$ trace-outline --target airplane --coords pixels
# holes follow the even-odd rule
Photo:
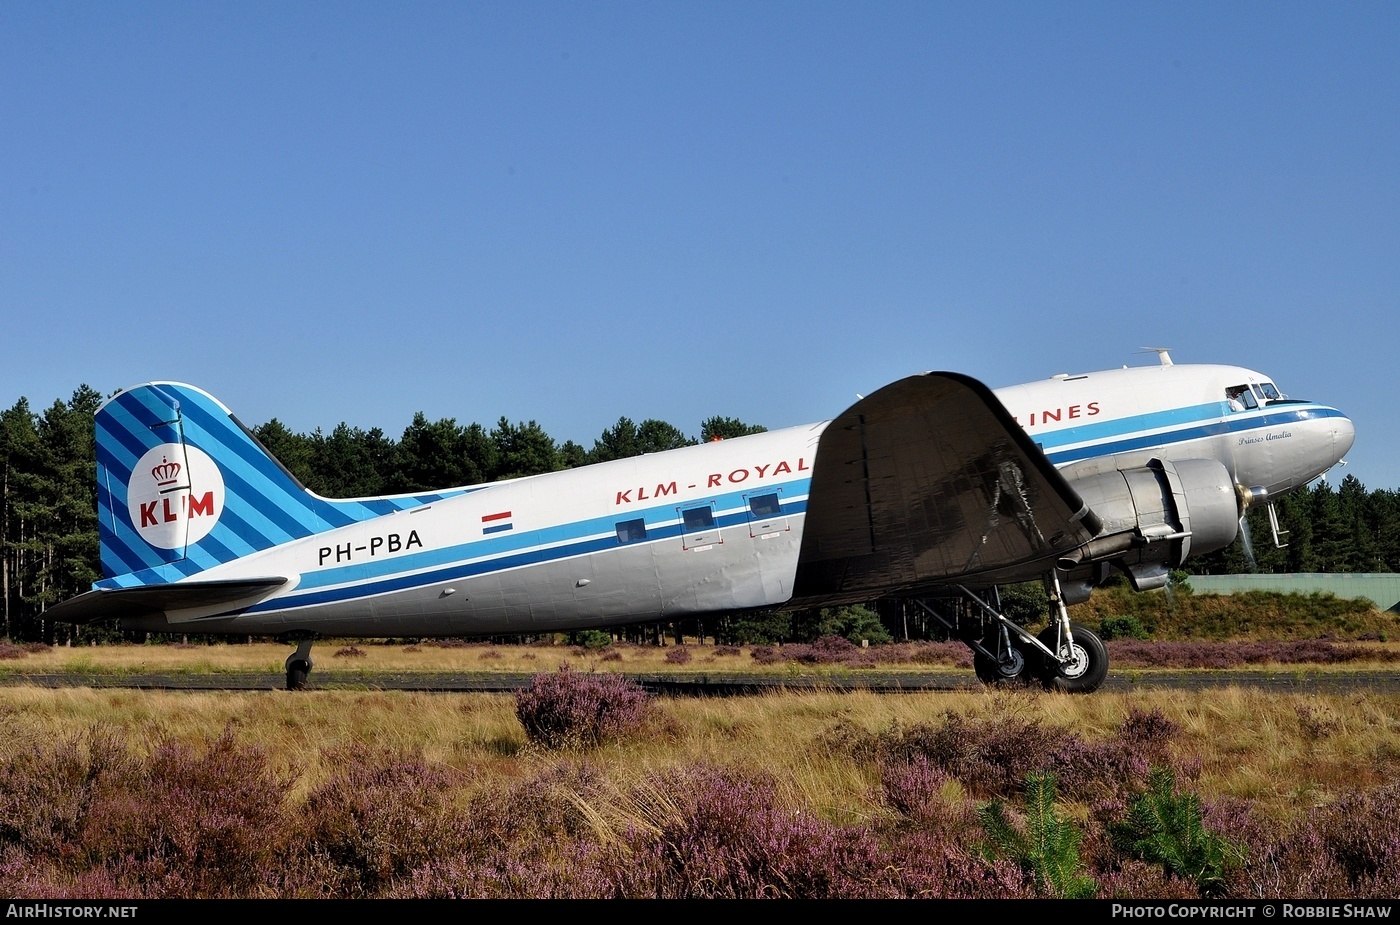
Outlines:
[[[931,370],[893,381],[825,421],[509,480],[381,497],[330,500],[308,491],[220,401],[192,385],[157,380],[116,392],[95,414],[102,577],[87,591],[49,609],[49,618],[75,623],[116,616],[121,628],[162,633],[270,635],[298,645],[285,664],[288,690],[307,687],[316,637],[461,637],[549,633],[750,610],[788,611],[889,599],[916,602],[972,649],[975,674],[988,685],[1038,683],[1051,690],[1087,694],[1104,683],[1108,652],[1096,633],[1071,621],[1067,609],[1118,573],[1138,592],[1166,585],[1171,568],[1234,542],[1246,511],[1307,484],[1340,462],[1355,440],[1353,422],[1334,407],[1288,398],[1263,374],[1236,366],[1173,363],[1166,349],[1156,349],[1159,363],[1052,378],[994,390],[964,373]],[[1048,592],[1048,626],[1036,635],[999,611],[998,586],[1038,579]],[[951,591],[977,619],[939,609]]]

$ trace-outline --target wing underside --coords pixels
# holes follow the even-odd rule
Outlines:
[[[862,399],[830,423],[821,436],[816,456],[792,608],[858,602],[889,595],[908,595],[951,582],[986,584],[1025,580],[1044,574],[1061,552],[1081,546],[1099,530],[1098,520],[985,384],[959,374],[933,371],[898,381]]]

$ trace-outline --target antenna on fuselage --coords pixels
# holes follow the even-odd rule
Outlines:
[[[1161,366],[1172,366],[1173,364],[1168,352],[1170,348],[1162,347],[1142,347],[1141,350],[1145,352],[1154,352],[1158,355]]]

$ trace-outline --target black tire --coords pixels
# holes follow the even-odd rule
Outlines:
[[[1024,685],[1033,673],[1030,659],[1024,649],[1013,642],[1011,656],[1005,664],[973,650],[973,664],[976,675],[982,683],[993,686],[1017,686]],[[994,633],[990,638],[982,641],[983,646],[995,652],[998,642]]]
[[[1045,657],[1041,658],[1041,680],[1046,689],[1068,693],[1090,693],[1098,689],[1106,678],[1108,667],[1108,655],[1103,642],[1096,634],[1077,624],[1070,624],[1074,650],[1070,662],[1062,665]],[[1048,648],[1055,652],[1059,641],[1058,625],[1053,624],[1038,635],[1038,639]]]
[[[286,673],[286,682],[287,690],[291,691],[304,690],[307,684],[310,666],[302,662],[297,662],[288,665]]]

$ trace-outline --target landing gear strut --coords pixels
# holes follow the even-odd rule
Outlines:
[[[999,686],[1017,686],[1037,681],[1047,689],[1069,693],[1089,693],[1101,686],[1107,674],[1108,658],[1105,646],[1093,632],[1069,620],[1057,574],[1051,570],[1044,579],[1050,603],[1050,625],[1038,635],[1034,635],[1001,613],[999,596],[994,597],[995,607],[962,585],[957,588],[977,609],[977,616],[971,621],[948,619],[923,600],[916,601],[929,615],[956,635],[973,651],[974,672],[984,684]]]
[[[285,665],[286,671],[286,689],[290,691],[302,690],[306,687],[308,677],[313,665],[310,655],[313,639],[309,638],[299,639],[296,651],[286,659]]]
[[[1102,684],[1107,674],[1108,658],[1106,647],[1096,634],[1081,626],[1071,623],[1063,599],[1057,575],[1052,570],[1045,579],[1046,590],[1050,600],[1051,624],[1036,637],[1046,652],[1041,661],[1041,681],[1047,689],[1073,693],[1091,693]]]

